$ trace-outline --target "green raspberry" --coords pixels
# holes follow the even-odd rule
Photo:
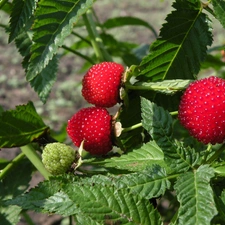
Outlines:
[[[71,147],[65,144],[61,143],[51,143],[49,144],[48,144],[44,147],[42,155],[42,161],[46,169],[53,175],[57,175],[62,174],[68,171],[71,167],[75,159],[76,154],[75,150]]]

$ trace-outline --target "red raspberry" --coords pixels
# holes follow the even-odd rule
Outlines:
[[[182,97],[179,108],[179,113],[178,117],[181,123],[190,133],[194,137],[205,144],[211,143],[212,144],[220,143],[224,142],[225,138],[225,80],[217,77],[211,76],[212,77],[202,79],[191,83],[187,89]]]
[[[119,91],[121,84],[121,80],[124,69],[122,65],[114,62],[102,62],[102,63],[94,65],[93,65],[85,75],[82,82],[83,86],[82,90],[82,94],[86,101],[96,106],[103,107],[111,107],[118,103],[119,101]]]
[[[73,142],[75,146],[79,147],[82,141],[84,140],[84,149],[90,153],[94,155],[100,155],[105,154],[112,149],[111,132],[111,117],[108,112],[105,108],[97,107],[91,107],[87,108],[83,108],[75,114],[72,117],[68,122],[67,128],[67,132]]]

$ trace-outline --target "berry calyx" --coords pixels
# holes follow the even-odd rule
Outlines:
[[[55,142],[57,143],[50,143],[45,146],[42,153],[42,161],[46,169],[53,175],[57,175],[62,174],[68,171],[71,167],[75,159],[76,154],[75,150],[71,147],[65,144]]]
[[[91,107],[87,108],[83,108],[75,114],[72,117],[68,122],[67,128],[67,132],[69,136],[72,140],[75,146],[79,147],[82,141],[84,140],[84,149],[91,154],[96,155],[103,155],[107,153],[112,149],[111,132],[111,117],[106,109],[101,107]]]
[[[179,112],[178,117],[181,123],[190,133],[190,134],[201,142],[205,144],[211,143],[212,144],[220,143],[224,142],[225,138],[225,80],[214,76],[213,76],[193,82],[189,85],[182,97],[179,108]]]
[[[103,62],[92,66],[85,75],[82,81],[82,94],[86,101],[96,106],[103,107],[107,107],[105,108],[111,107],[117,104],[120,100],[119,94],[119,90],[121,86],[121,82],[122,76],[124,69],[122,65],[114,62]]]

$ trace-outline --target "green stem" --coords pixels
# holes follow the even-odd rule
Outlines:
[[[121,132],[126,132],[136,129],[140,127],[142,127],[142,123],[137,123],[139,124],[136,124],[132,126],[127,128],[123,128],[123,131]]]
[[[69,225],[73,225],[73,216],[70,215],[69,218]]]
[[[105,49],[101,39],[97,31],[96,26],[93,19],[91,10],[88,10],[86,14],[83,15],[83,18],[88,32],[90,37],[91,41],[93,47],[97,58],[99,62],[108,61],[112,61],[112,59],[111,57]]]
[[[83,41],[90,45],[91,45],[91,42],[76,32],[73,31],[72,34],[78,37]]]
[[[0,27],[6,29],[8,27],[6,25],[2,24],[0,24]]]
[[[24,218],[25,219],[27,224],[30,225],[35,225],[30,216],[24,211],[21,212],[21,213]]]
[[[17,166],[18,163],[25,157],[24,153],[20,153],[19,155],[15,157],[12,161],[8,163],[6,167],[1,171],[0,176],[0,180],[1,180],[16,166]]]
[[[51,175],[45,168],[39,156],[31,144],[28,144],[28,145],[21,147],[21,150],[31,162],[43,176],[45,179],[49,179],[50,174]]]
[[[206,164],[210,164],[217,159],[218,159],[219,155],[225,150],[225,145],[223,145],[206,161]]]
[[[75,54],[88,61],[92,64],[95,64],[95,62],[90,58],[84,55],[79,52],[68,47],[64,45],[62,45],[62,48]]]
[[[174,116],[178,115],[178,111],[173,111],[175,112],[170,112],[171,117],[172,116]]]
[[[137,123],[139,124],[136,124],[126,128],[122,128],[122,132],[126,132],[136,129],[140,127],[142,127],[142,123]],[[173,111],[175,112],[170,112],[170,115],[173,116],[178,114],[178,111]]]

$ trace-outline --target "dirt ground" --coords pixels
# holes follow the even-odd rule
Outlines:
[[[59,129],[61,125],[67,121],[76,110],[88,104],[81,98],[80,87],[81,86],[73,87],[81,81],[83,73],[79,72],[82,61],[77,59],[76,56],[68,55],[60,60],[59,71],[57,81],[54,86],[47,103],[43,105],[34,91],[26,81],[25,79],[24,72],[21,66],[21,58],[15,48],[13,43],[8,45],[7,43],[7,39],[1,27],[0,29],[0,104],[5,110],[14,109],[16,105],[25,104],[30,100],[33,101],[38,112],[42,115],[45,122],[53,129]],[[157,32],[158,32],[167,14],[171,9],[172,0],[163,1],[157,0],[146,1],[146,0],[133,1],[127,0],[120,1],[116,0],[101,0],[96,2],[95,7],[96,12],[102,22],[113,16],[135,16],[143,19],[153,25]],[[143,28],[123,27],[125,28],[118,31],[111,31],[117,33],[122,40],[130,40],[148,44],[154,41],[154,36]],[[39,214],[31,212],[30,215],[36,225],[53,225],[60,224],[61,217],[56,215],[52,216]],[[0,152],[0,158],[12,159],[17,155],[20,150],[16,148],[14,149],[2,149]],[[42,180],[42,178],[39,174],[35,174],[31,182],[31,186],[34,186]],[[26,223],[23,218],[18,225],[25,225]]]

